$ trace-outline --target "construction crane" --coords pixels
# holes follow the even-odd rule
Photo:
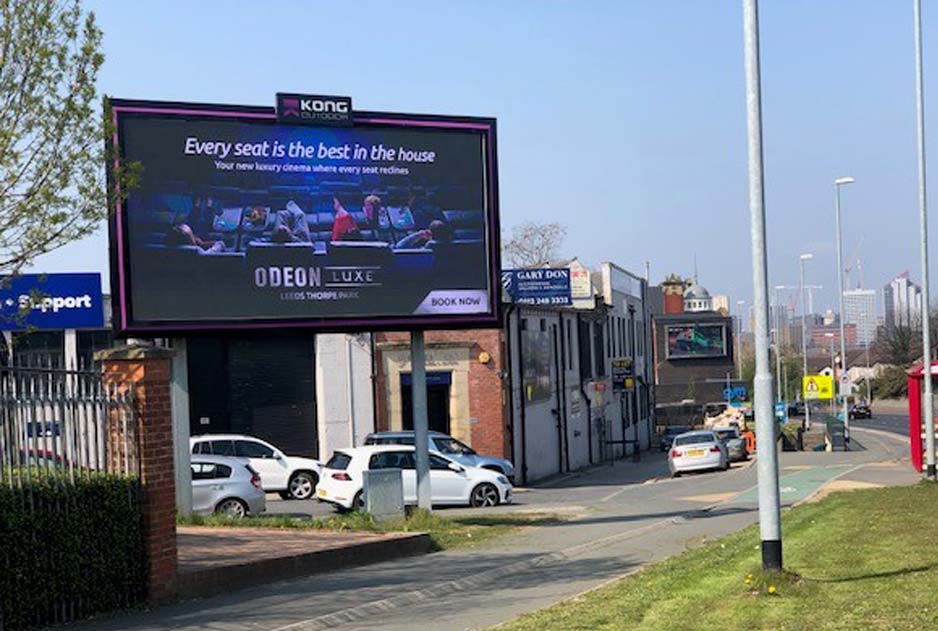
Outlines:
[[[800,295],[801,286],[776,285],[775,290],[797,290],[789,297],[789,308],[793,313],[796,309],[800,299]],[[808,308],[807,312],[810,314],[814,313],[813,304],[813,291],[823,289],[823,285],[809,285],[805,284],[804,288],[808,293]],[[776,303],[777,301],[777,293],[776,295]]]
[[[865,235],[861,235],[861,237],[850,256],[845,260],[850,261],[856,261],[855,265],[847,265],[844,270],[845,276],[844,285],[845,289],[850,287],[850,277],[853,270],[856,267],[858,274],[856,289],[862,289],[863,283],[862,264],[859,255],[859,251],[862,246],[865,239]]]

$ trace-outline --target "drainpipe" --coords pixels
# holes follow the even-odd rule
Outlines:
[[[503,362],[504,378],[507,384],[508,432],[511,438],[511,459],[514,460],[515,443],[514,422],[514,396],[513,363],[511,327],[511,315],[515,310],[515,305],[509,305],[506,311],[506,317],[504,325],[506,356],[508,362]]]
[[[561,368],[559,364],[560,359],[560,355],[557,330],[557,325],[552,323],[551,328],[554,355],[555,373],[556,378],[555,383],[555,400],[556,406],[553,411],[557,428],[558,438],[558,466],[559,472],[564,472],[564,460],[563,455],[564,435],[562,419],[562,396],[560,387],[560,372]]]

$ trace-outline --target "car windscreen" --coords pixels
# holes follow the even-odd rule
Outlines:
[[[337,470],[346,470],[351,462],[351,457],[347,454],[340,452],[335,452],[325,465],[326,468]]]
[[[709,434],[688,434],[676,437],[674,441],[675,446],[698,444],[713,442],[713,435]]]
[[[433,439],[436,450],[444,454],[461,455],[475,455],[476,452],[456,439],[449,437],[438,437]]]
[[[690,428],[683,426],[678,426],[676,427],[671,427],[666,430],[666,434],[673,437],[674,436],[687,432]]]
[[[715,432],[720,439],[725,440],[733,439],[738,438],[738,433],[734,430],[716,430]]]

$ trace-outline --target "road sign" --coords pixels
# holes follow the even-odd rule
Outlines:
[[[783,401],[779,401],[775,403],[775,415],[777,420],[782,424],[787,423],[788,418],[787,409],[787,403]]]
[[[833,396],[833,376],[819,375],[807,375],[803,377],[803,399],[807,401],[810,400],[830,400]]]

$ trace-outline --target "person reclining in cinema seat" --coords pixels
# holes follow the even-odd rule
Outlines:
[[[334,196],[333,201],[335,216],[332,232],[332,241],[358,241],[362,239],[360,230],[353,216],[345,209],[337,196]]]
[[[432,241],[439,243],[447,243],[452,241],[452,231],[450,226],[442,221],[438,220],[432,220],[427,229],[417,231],[403,238],[395,244],[395,249],[406,249],[425,248]]]
[[[268,241],[275,243],[310,243],[311,239],[305,213],[294,201],[290,200],[286,203],[286,208],[275,212],[275,223]],[[258,206],[251,209],[248,218],[249,223],[257,227],[263,227],[267,223],[269,211],[267,208]]]
[[[386,207],[384,207],[380,197],[371,193],[365,197],[363,203],[363,209],[369,228],[373,231],[376,236],[376,240],[388,242],[392,241],[390,216]]]
[[[205,253],[213,253],[224,252],[226,248],[223,241],[206,240],[197,236],[189,225],[182,223],[172,227],[165,237],[165,244],[168,246],[195,246],[201,249]]]

